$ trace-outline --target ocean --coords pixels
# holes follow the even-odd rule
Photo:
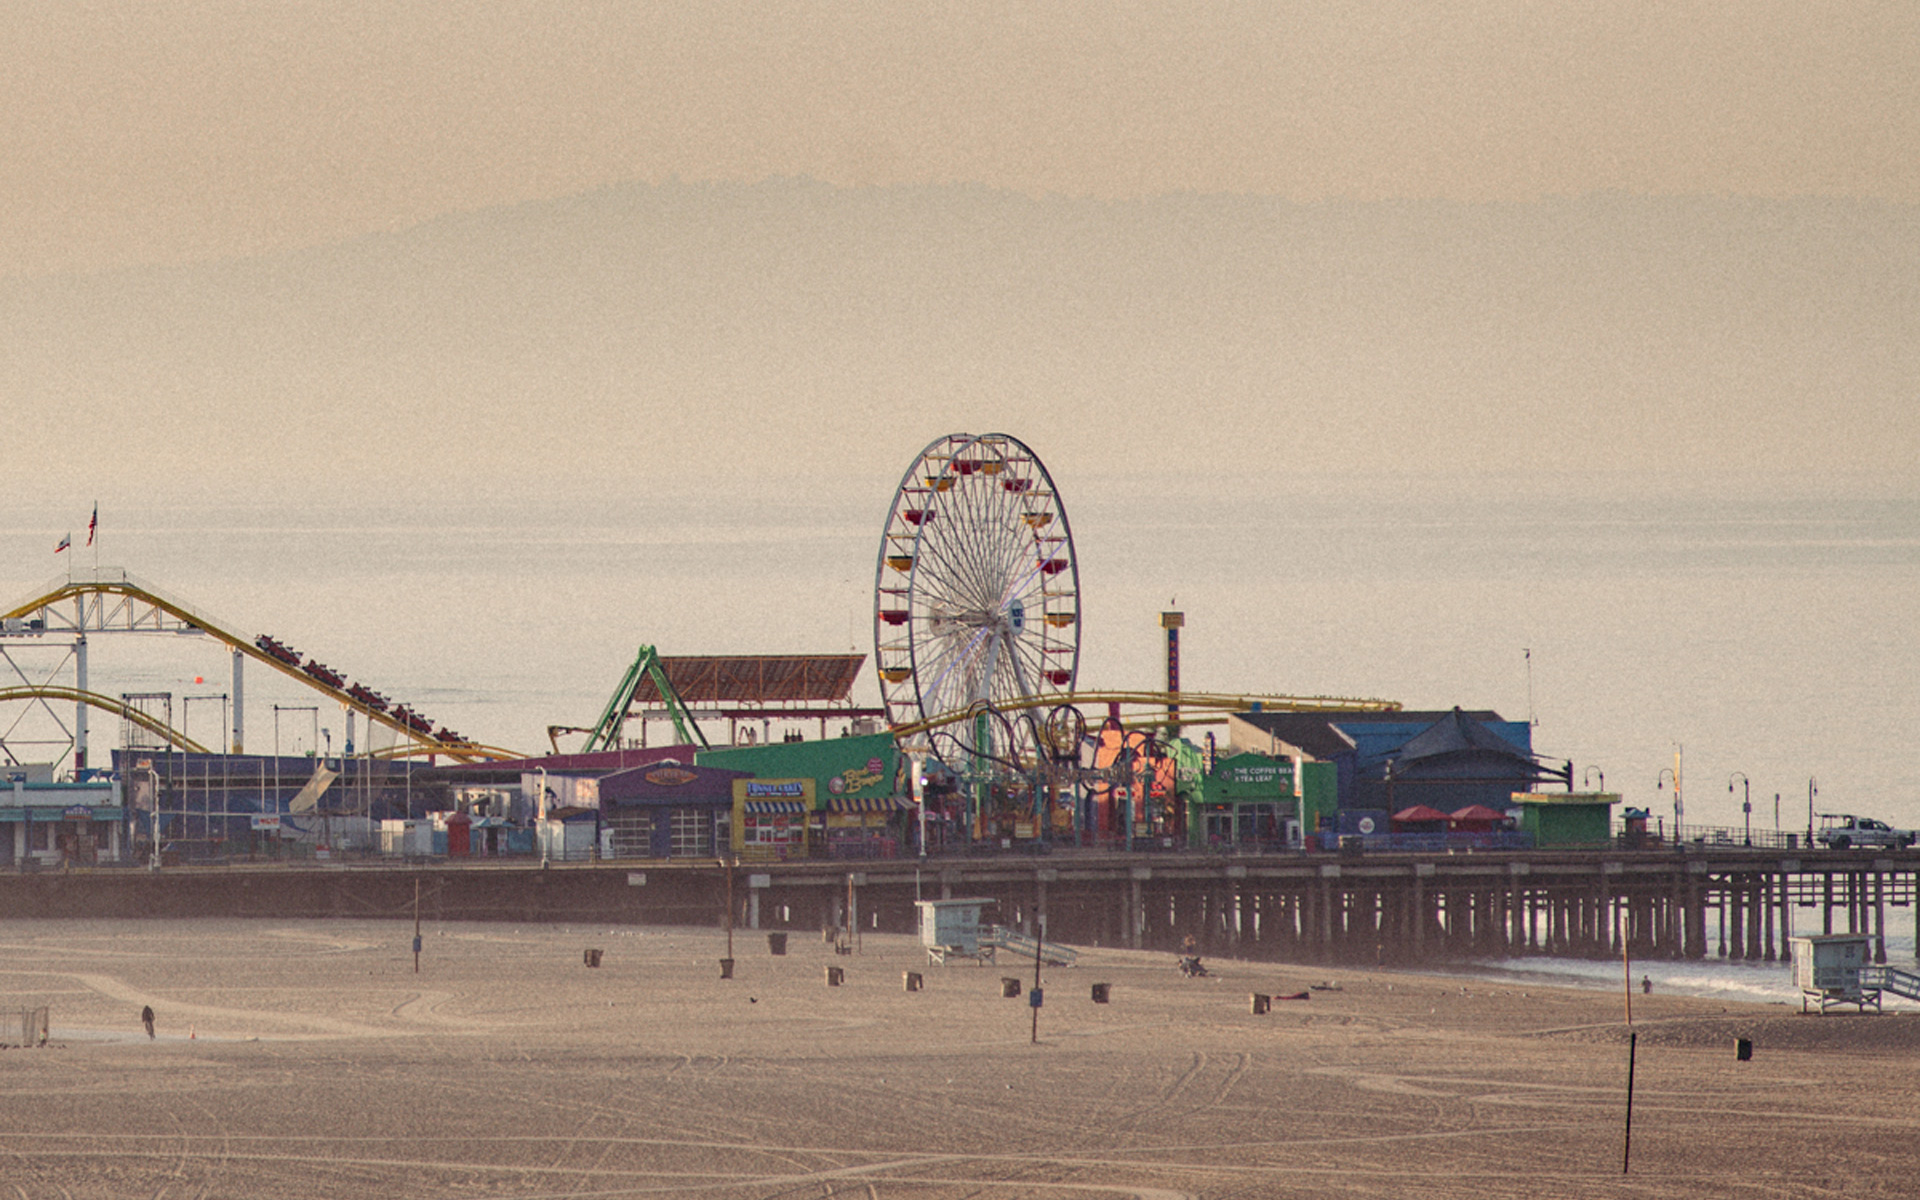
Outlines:
[[[1655,994],[1680,995],[1745,1003],[1784,1004],[1799,1008],[1802,996],[1795,984],[1786,946],[1778,946],[1776,962],[1731,961],[1714,958],[1693,961],[1633,960],[1628,964],[1636,997],[1643,977],[1651,980]],[[1619,992],[1623,985],[1623,968],[1620,960],[1581,960],[1531,956],[1505,960],[1489,960],[1442,967],[1421,967],[1422,972],[1438,971],[1509,987],[1531,984]],[[1886,949],[1888,965],[1914,971],[1916,958],[1910,911],[1897,909],[1889,912],[1890,931],[1896,924],[1906,926],[1904,932],[1889,932]],[[1920,1011],[1920,1003],[1885,994],[1882,1007],[1891,1011]]]

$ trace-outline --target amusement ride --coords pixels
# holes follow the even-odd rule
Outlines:
[[[874,666],[882,707],[857,708],[850,697],[858,655],[673,660],[644,645],[595,727],[551,726],[548,736],[584,732],[588,751],[620,747],[629,715],[652,715],[669,717],[679,742],[705,748],[699,718],[722,716],[731,724],[765,718],[819,718],[824,738],[826,716],[885,723],[911,765],[907,780],[924,825],[930,807],[981,837],[1010,821],[1025,821],[1027,837],[1082,830],[1088,823],[1128,836],[1169,784],[1182,725],[1223,721],[1230,711],[1388,711],[1396,702],[1342,697],[1192,693],[1178,688],[1177,630],[1168,620],[1168,677],[1165,691],[1082,690],[1079,685],[1084,631],[1080,565],[1067,510],[1055,481],[1034,449],[1008,433],[951,433],[933,440],[912,459],[893,494],[876,555],[873,595]],[[469,739],[268,634],[249,636],[122,570],[98,568],[57,581],[0,614],[0,650],[18,680],[0,688],[0,703],[23,702],[51,717],[55,700],[75,704],[75,719],[60,732],[78,773],[87,769],[87,710],[103,710],[121,718],[131,740],[200,754],[209,749],[171,726],[171,710],[145,711],[137,698],[88,690],[87,639],[106,633],[171,633],[210,636],[232,652],[230,754],[243,753],[243,667],[249,660],[296,681],[337,705],[367,726],[392,731],[393,745],[362,755],[472,763],[520,758],[515,752]],[[72,683],[26,674],[7,650],[23,641],[68,641]],[[0,723],[0,762],[24,762],[9,741],[21,722]],[[781,702],[827,702],[827,707],[776,707]],[[771,671],[787,673],[777,689],[770,686]]]

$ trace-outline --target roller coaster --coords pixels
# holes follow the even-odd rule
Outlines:
[[[399,736],[395,745],[366,755],[386,759],[442,755],[455,762],[498,761],[521,757],[516,751],[482,744],[439,725],[411,708],[264,633],[248,638],[229,623],[121,569],[105,568],[54,580],[29,599],[0,612],[0,637],[74,637],[103,632],[198,634],[229,646],[237,661],[251,659]],[[943,738],[961,748],[974,739],[954,732],[984,722],[1025,730],[1012,738],[990,735],[985,739],[1004,747],[1024,743],[1014,754],[1031,766],[1039,758],[1060,761],[1086,745],[1088,727],[1081,707],[1106,709],[1110,727],[1132,730],[1219,722],[1227,712],[1264,708],[1275,711],[1395,711],[1401,706],[1395,701],[1324,696],[1092,690],[1000,699],[892,727],[893,734],[907,747]],[[0,703],[63,701],[106,713],[135,725],[169,746],[197,753],[218,753],[122,698],[58,684],[27,681],[0,689]],[[705,743],[670,687],[663,693],[683,741]],[[627,680],[619,696],[630,703],[633,680]],[[962,756],[976,758],[979,750],[967,746]]]
[[[98,568],[52,581],[30,599],[0,611],[0,637],[75,637],[108,632],[199,634],[223,643],[235,654],[236,680],[241,658],[253,659],[333,702],[398,735],[397,744],[374,755],[387,758],[443,755],[456,762],[494,761],[519,757],[516,752],[479,743],[432,721],[403,703],[396,703],[362,682],[351,682],[313,656],[304,656],[267,633],[248,637],[226,623],[120,568]],[[0,700],[65,700],[122,717],[175,747],[201,753],[206,749],[173,728],[121,700],[84,689],[29,682],[0,690]]]

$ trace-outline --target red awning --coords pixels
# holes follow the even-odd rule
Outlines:
[[[1467,806],[1453,812],[1450,818],[1456,821],[1498,821],[1506,819],[1506,814],[1483,805],[1476,804]]]
[[[1392,815],[1391,820],[1396,823],[1444,822],[1450,819],[1449,814],[1426,805],[1414,805]]]

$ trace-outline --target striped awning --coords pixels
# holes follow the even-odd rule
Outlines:
[[[909,802],[893,797],[831,797],[829,801],[827,811],[834,814],[861,814],[890,813],[910,807]]]
[[[787,799],[764,799],[744,801],[744,814],[750,816],[787,815],[803,815],[808,811],[806,801]]]

